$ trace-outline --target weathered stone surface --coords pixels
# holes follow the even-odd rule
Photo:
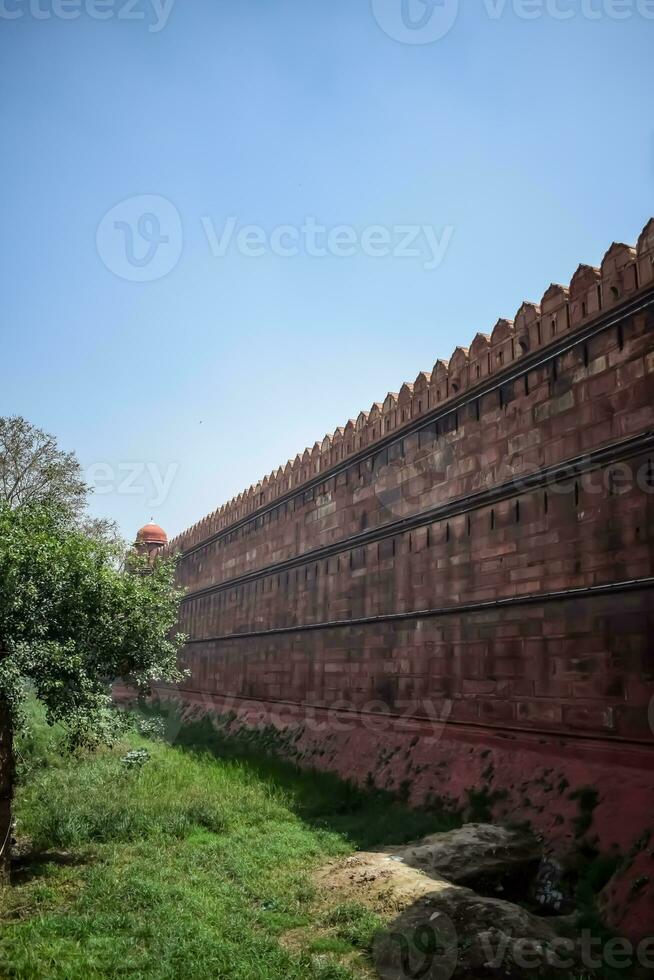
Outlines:
[[[378,975],[385,980],[398,980],[415,975],[431,980],[498,978],[525,978],[537,973],[539,977],[568,978],[572,975],[561,963],[561,952],[570,964],[575,961],[575,943],[559,935],[548,920],[538,918],[509,902],[477,896],[473,891],[452,885],[425,895],[406,908],[375,940],[373,957]],[[403,950],[411,950],[409,961],[415,972],[407,972]]]
[[[451,831],[428,836],[413,844],[397,848],[390,848],[386,851],[397,860],[410,867],[419,869],[426,874],[445,878],[454,883],[464,883],[479,878],[505,874],[540,859],[542,846],[531,834],[498,825],[475,823],[469,823]]]

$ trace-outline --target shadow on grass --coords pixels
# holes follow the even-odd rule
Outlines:
[[[70,851],[50,850],[40,850],[36,851],[28,851],[13,857],[11,864],[11,885],[21,885],[43,876],[47,871],[48,865],[67,866],[80,866],[89,863],[90,859],[89,855],[85,855]]]
[[[220,759],[237,761],[273,789],[284,793],[293,812],[308,825],[343,835],[356,848],[362,850],[384,845],[405,843],[430,833],[449,830],[462,824],[460,813],[437,807],[411,808],[390,792],[373,788],[362,788],[331,773],[303,767],[292,761],[293,735],[270,727],[261,729],[242,729],[236,733],[225,729],[230,719],[204,714],[195,718],[187,716],[183,718],[178,705],[169,701],[138,707],[139,714],[163,719],[170,743],[183,751],[209,753]]]

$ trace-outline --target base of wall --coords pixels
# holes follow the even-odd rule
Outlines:
[[[301,766],[331,771],[358,784],[372,786],[398,793],[412,805],[437,804],[463,811],[465,818],[528,823],[544,840],[548,855],[557,858],[569,859],[582,848],[592,847],[602,854],[619,855],[624,859],[599,898],[606,923],[619,934],[634,941],[651,934],[654,921],[654,748],[634,743],[616,743],[594,738],[582,739],[475,727],[450,723],[445,719],[423,720],[373,715],[169,689],[159,689],[157,698],[176,701],[186,710],[228,717],[229,730],[266,729],[278,735],[279,751]],[[122,689],[115,692],[117,700],[127,700],[130,693]]]

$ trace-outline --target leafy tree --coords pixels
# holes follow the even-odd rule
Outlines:
[[[21,417],[0,417],[0,498],[13,508],[23,504],[44,502],[57,503],[73,514],[78,514],[84,509],[89,487],[83,482],[80,464],[73,453],[66,453],[59,448],[55,438],[34,426]]]
[[[111,699],[111,683],[118,678],[145,691],[153,680],[178,681],[177,652],[184,637],[172,633],[177,619],[180,592],[174,587],[174,561],[162,558],[150,566],[145,559],[131,556],[128,568],[118,562],[117,547],[72,525],[67,505],[28,502],[13,508],[7,501],[0,504],[0,667],[0,694],[6,703],[10,724],[19,718],[27,683],[46,706],[49,721],[65,720],[75,742],[98,740]],[[0,735],[0,752],[7,749],[8,734]],[[7,832],[0,823],[0,848]]]
[[[84,481],[80,464],[75,454],[60,449],[55,437],[36,427],[20,416],[0,417],[0,502],[4,502],[12,509],[28,504],[46,503],[58,507],[62,515],[66,514],[70,522],[80,527],[89,535],[118,543],[119,539],[115,523],[108,520],[88,517],[86,508],[91,489]]]

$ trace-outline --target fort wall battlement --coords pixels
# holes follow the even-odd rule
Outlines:
[[[645,226],[635,247],[617,243],[611,245],[598,268],[580,263],[568,287],[551,283],[539,303],[523,302],[513,320],[498,319],[490,335],[477,332],[469,348],[457,347],[448,361],[438,359],[430,372],[421,371],[413,382],[404,382],[397,393],[388,393],[382,402],[377,403],[305,450],[170,541],[171,550],[184,551],[264,508],[323,473],[420,417],[449,402],[485,379],[498,375],[525,355],[550,345],[564,335],[577,330],[654,283],[654,217]]]

